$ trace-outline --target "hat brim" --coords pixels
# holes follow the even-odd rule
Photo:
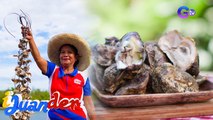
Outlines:
[[[79,71],[83,71],[89,66],[90,62],[91,51],[89,45],[84,39],[79,36],[74,34],[64,33],[63,34],[59,34],[51,38],[48,44],[48,56],[51,62],[55,63],[56,65],[60,66],[59,53],[60,53],[59,50],[61,46],[65,44],[69,44],[75,46],[77,48],[79,56],[79,64],[77,66]]]

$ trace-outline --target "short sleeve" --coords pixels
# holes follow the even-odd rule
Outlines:
[[[86,83],[83,88],[84,94],[84,96],[90,96],[91,94],[91,90],[90,85],[89,78],[87,78]]]
[[[47,72],[43,74],[46,75],[49,79],[52,74],[56,66],[57,65],[51,62],[47,61]]]

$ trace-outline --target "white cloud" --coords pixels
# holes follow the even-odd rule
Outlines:
[[[0,67],[4,69],[0,69],[0,74],[1,72],[0,79],[1,77],[0,81],[3,80],[7,80],[13,78],[11,77],[15,77],[15,73],[14,70],[16,66],[16,64],[12,64],[8,65],[9,64],[3,65],[5,64],[0,64]]]
[[[32,83],[30,85],[32,89],[36,89],[38,88],[44,90],[48,90],[49,85],[48,87],[49,80],[48,77],[47,77],[43,75],[42,74],[38,67],[37,66],[34,61],[30,64],[30,71],[32,74],[31,81]]]
[[[47,77],[41,74],[40,70],[39,70],[35,64],[31,64],[30,67],[31,65],[30,71],[32,74],[30,86],[33,89],[35,89],[48,90],[48,83],[49,81]],[[6,66],[0,66],[4,68],[5,69],[0,69],[1,76],[0,77],[1,86],[0,89],[3,90],[13,87],[14,87],[14,85],[12,81],[10,80],[15,77],[15,74],[14,69],[16,65],[17,64],[12,64],[14,65]]]
[[[14,40],[5,38],[6,39],[0,40],[1,45],[0,43],[0,49],[1,47],[0,52],[7,52],[15,50],[18,50],[17,46],[18,44],[18,40]]]

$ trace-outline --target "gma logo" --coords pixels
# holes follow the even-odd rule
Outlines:
[[[189,17],[189,16],[193,16],[197,13],[196,12],[194,9],[190,9],[186,6],[182,6],[178,8],[177,13],[180,18],[185,19]]]

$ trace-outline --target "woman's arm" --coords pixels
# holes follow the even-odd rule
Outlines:
[[[84,96],[83,101],[84,99],[85,106],[87,110],[88,116],[90,120],[96,120],[96,117],[94,105],[92,100],[91,96]]]
[[[47,71],[47,61],[43,58],[40,56],[40,53],[37,47],[33,37],[32,33],[29,29],[28,27],[22,27],[22,34],[25,34],[26,35],[26,39],[29,41],[29,45],[31,50],[32,55],[37,65],[42,72],[42,73],[46,73]]]

